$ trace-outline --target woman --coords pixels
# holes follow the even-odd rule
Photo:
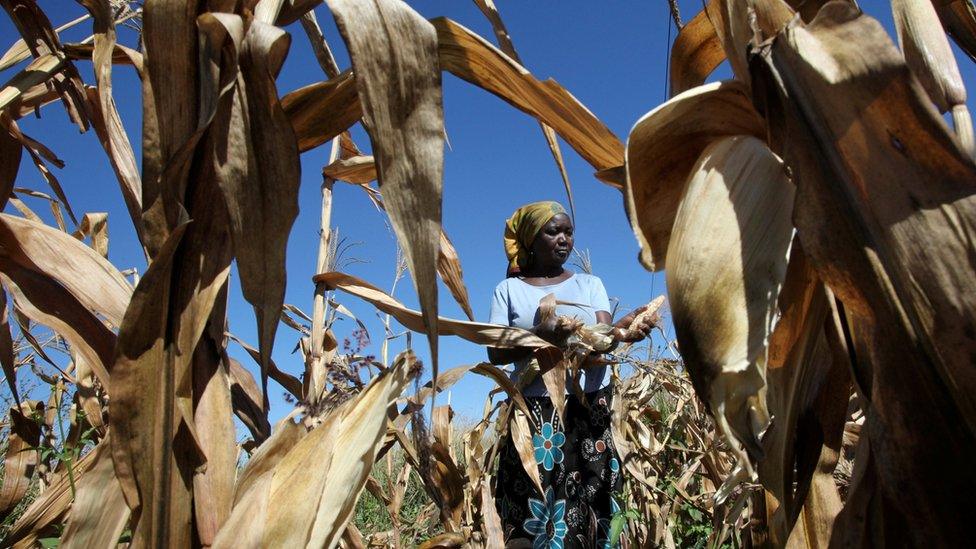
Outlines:
[[[609,521],[618,508],[613,496],[621,490],[621,469],[613,444],[610,427],[610,408],[612,396],[607,366],[594,356],[596,366],[585,368],[581,382],[586,403],[567,390],[564,424],[559,420],[540,375],[522,389],[536,425],[532,439],[535,458],[545,494],[542,498],[526,473],[509,435],[502,451],[497,480],[496,499],[509,542],[530,543],[534,549],[559,549],[571,547],[609,547]],[[556,345],[564,346],[572,328],[555,317],[540,322],[539,300],[551,293],[561,302],[573,304],[557,306],[557,316],[577,317],[584,324],[611,323],[609,300],[599,277],[570,271],[563,267],[574,247],[573,223],[558,202],[544,201],[520,207],[505,224],[505,249],[509,262],[508,277],[495,288],[491,304],[490,323],[521,327]],[[523,349],[488,348],[489,360],[495,364],[515,363],[515,380],[525,371],[532,353]],[[644,321],[633,330],[627,329],[640,309],[617,321],[612,332],[615,342],[634,342],[646,337],[652,326]]]

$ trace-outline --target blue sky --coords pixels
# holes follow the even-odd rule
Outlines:
[[[537,122],[494,96],[446,74],[443,81],[445,122],[450,146],[445,152],[444,226],[460,255],[476,319],[487,319],[490,292],[504,275],[505,261],[501,240],[504,219],[520,204],[543,199],[566,200],[561,181]],[[574,0],[495,0],[524,63],[539,78],[553,78],[570,91],[624,141],[633,122],[666,99],[665,83],[670,19],[666,0],[589,2]],[[594,271],[626,311],[664,292],[664,275],[647,273],[636,260],[638,247],[625,218],[620,193],[594,179],[590,166],[563,143],[563,151],[576,202],[577,248],[590,250]],[[93,131],[81,137],[57,104],[46,107],[40,120],[25,118],[21,128],[53,149],[67,164],[56,172],[76,213],[103,211],[109,212],[110,258],[120,269],[145,267],[113,173]],[[394,278],[395,241],[384,220],[359,189],[337,183],[334,195],[333,224],[349,242],[359,242],[346,255],[364,261],[349,265],[346,271],[388,290]],[[328,159],[327,145],[302,155],[301,210],[289,240],[287,301],[310,313],[319,221],[321,169]],[[287,28],[294,40],[278,84],[281,94],[323,79],[299,24]],[[117,67],[113,72],[115,98],[139,158],[141,107],[139,83],[130,67]],[[424,17],[447,16],[493,41],[490,25],[469,0],[409,1]],[[451,402],[462,416],[478,417],[491,383],[471,374],[452,389]],[[229,312],[230,331],[252,344],[257,341],[252,309],[241,296],[234,271]],[[453,337],[441,338],[440,369],[484,361],[484,349]],[[295,348],[298,333],[281,324],[274,353],[277,365],[298,376],[304,368]],[[350,296],[336,297],[366,323],[375,343],[368,352],[377,353],[383,332],[374,309]],[[328,9],[321,5],[315,12],[342,69],[349,66],[348,57]],[[84,12],[78,3],[59,0],[40,2],[56,26]],[[48,192],[43,179],[25,158],[17,185]],[[879,18],[893,36],[889,3],[874,0],[859,2],[866,12]],[[272,420],[292,409],[281,397],[284,391],[271,381]],[[442,284],[440,303],[442,316],[462,318],[463,314]],[[4,49],[17,35],[8,18],[0,17],[0,41]],[[975,90],[973,63],[956,51],[968,89]],[[397,298],[416,307],[412,284],[405,280],[398,285]],[[701,1],[679,1],[685,22],[701,8]],[[66,41],[80,40],[90,32],[90,26],[66,32]],[[232,343],[231,355],[256,371],[249,357]],[[429,365],[425,339],[414,336],[415,350]],[[335,326],[340,340],[356,326],[346,319]],[[91,63],[77,62],[84,81],[92,83]],[[368,140],[358,127],[352,135],[361,149],[368,150]],[[45,217],[47,205],[25,196],[29,205]],[[122,42],[134,44],[133,32],[122,30]],[[393,352],[404,348],[402,338],[390,344]],[[729,77],[724,65],[712,79]]]

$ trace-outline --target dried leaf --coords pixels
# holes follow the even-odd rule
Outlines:
[[[103,257],[71,236],[42,224],[0,213],[0,241],[9,260],[16,262],[26,268],[51,277],[63,286],[87,308],[99,314],[114,326],[120,325],[132,292],[132,288],[118,270]],[[64,261],[67,256],[71,261]]]
[[[241,421],[249,430],[256,443],[262,443],[271,435],[271,427],[266,415],[263,410],[263,394],[250,372],[241,366],[239,362],[231,358],[227,358],[231,387],[231,401],[234,412]]]
[[[21,146],[18,140],[7,130],[4,121],[4,117],[0,114],[0,207],[5,207],[7,201],[11,196],[19,170],[22,155]]]
[[[107,213],[86,213],[82,218],[81,222],[72,236],[82,241],[86,236],[91,238],[91,247],[103,257],[107,259],[108,255],[108,242]]]
[[[9,547],[15,545],[22,547],[33,547],[43,531],[64,518],[71,506],[73,496],[67,470],[55,474],[46,488],[14,523],[7,535],[0,543],[3,547]],[[93,465],[96,455],[93,450],[74,463],[73,468],[74,482],[79,483],[84,482],[85,477]]]
[[[512,409],[511,419],[509,426],[511,433],[511,441],[514,445],[524,469],[539,494],[544,496],[545,492],[542,487],[539,469],[534,456],[534,449],[532,445],[532,434],[529,427],[528,416],[518,409]]]
[[[39,402],[26,401],[18,406],[11,407],[9,412],[10,424],[4,458],[4,476],[2,486],[0,486],[0,514],[7,515],[27,492],[39,461],[38,450],[41,433],[40,425],[33,416],[43,409],[43,404]]]
[[[363,112],[357,92],[356,81],[351,70],[346,70],[338,76],[327,81],[309,85],[284,95],[281,99],[281,105],[291,123],[301,152],[305,152],[329,141],[343,132],[362,118]]]
[[[515,49],[514,44],[493,0],[475,0],[475,3],[491,24],[501,50],[516,62],[522,64],[520,57]],[[563,160],[562,154],[556,138],[555,130],[540,121],[540,126],[557,166],[565,188],[572,218],[575,220],[575,208],[570,181]],[[469,319],[473,320],[470,314]]]
[[[831,476],[839,454],[850,395],[850,366],[844,353],[832,353],[825,332],[830,311],[828,294],[806,259],[798,243],[794,242],[785,281],[779,297],[780,317],[769,343],[767,400],[770,412],[775,419],[762,441],[766,457],[758,466],[759,477],[766,491],[765,506],[769,539],[773,545],[784,545],[792,537],[815,546],[828,544],[833,521],[841,507],[840,496]]]
[[[976,11],[971,0],[932,0],[937,10],[940,19],[946,31],[960,47],[972,60],[976,60]]]
[[[235,546],[243,540],[264,540],[263,544],[309,545],[319,547],[334,547],[338,542],[363,487],[386,429],[386,411],[417,371],[413,354],[408,352],[398,357],[395,364],[373,381],[360,394],[334,411],[319,425],[293,446],[273,464],[264,459],[253,471],[249,465],[247,490],[239,493],[233,514],[216,539],[215,547]],[[333,460],[334,448],[343,448],[343,460]],[[315,466],[321,473],[309,478],[308,468]],[[265,445],[271,445],[279,435],[275,434]]]
[[[433,378],[438,374],[437,336],[438,332],[436,266],[441,220],[444,131],[436,30],[406,4],[392,0],[378,0],[369,4],[345,0],[329,0],[328,5],[335,15],[337,24],[350,53],[359,96],[371,141],[384,201],[417,291],[431,354]]]
[[[121,121],[112,93],[112,80],[111,73],[116,47],[115,20],[111,0],[79,0],[94,18],[94,46],[91,57],[97,85],[95,97],[91,97],[93,125],[116,173],[125,203],[138,235],[141,241],[142,188],[139,172],[132,147]]]
[[[619,166],[623,159],[623,145],[615,135],[574,97],[553,80],[539,81],[518,63],[466,28],[446,18],[436,18],[431,21],[437,30],[440,66],[455,75],[494,94],[555,130],[569,145],[598,171]]]
[[[285,250],[291,227],[298,212],[299,158],[295,135],[278,99],[275,80],[290,46],[290,37],[282,29],[253,21],[244,38],[241,54],[241,73],[246,86],[250,145],[247,151],[239,151],[247,168],[243,177],[222,177],[219,182],[228,206],[231,232],[244,296],[254,307],[258,325],[260,359],[264,386],[285,290]],[[227,143],[228,151],[234,146]]]
[[[719,431],[727,439],[739,463],[715,498],[720,502],[739,481],[756,477],[751,461],[763,455],[758,440],[770,421],[764,396],[767,340],[772,327],[777,296],[785,275],[792,234],[790,215],[794,190],[778,158],[760,140],[746,135],[721,139],[707,146],[691,174],[676,215],[666,274],[674,324],[680,348],[698,395],[709,405]]]
[[[624,191],[627,214],[641,248],[640,262],[649,270],[660,270],[664,268],[676,212],[685,189],[685,184],[703,150],[711,143],[724,136],[749,135],[761,138],[766,134],[762,121],[754,109],[744,87],[737,81],[727,81],[700,86],[678,95],[642,117],[631,131],[627,145],[627,184]]]
[[[90,548],[115,547],[129,520],[130,510],[126,503],[120,486],[116,478],[108,440],[102,440],[91,453],[91,469],[77,481],[77,492],[60,542],[65,549],[78,548]]]
[[[864,429],[871,439],[878,490],[899,495],[891,501],[898,512],[884,522],[902,527],[915,543],[964,544],[967,520],[945,495],[976,488],[976,477],[949,465],[953,457],[976,451],[976,374],[971,367],[976,321],[976,297],[966,289],[975,285],[968,234],[976,232],[975,166],[951,134],[879,23],[844,4],[828,3],[809,27],[796,20],[759,57],[753,71],[770,125],[770,139],[790,166],[798,188],[794,219],[803,248],[820,276],[843,304],[858,360],[854,372],[872,409]],[[943,418],[956,418],[950,427]]]
[[[518,328],[449,319],[441,317],[438,323],[439,334],[457,336],[480,345],[487,345],[503,348],[524,347],[533,348],[551,347],[551,345],[530,332]],[[331,289],[338,289],[361,298],[374,305],[377,309],[394,317],[408,329],[423,333],[425,329],[420,313],[407,308],[384,292],[364,281],[343,273],[333,272],[316,275],[313,279],[316,283],[324,283]]]
[[[680,30],[671,50],[670,69],[670,96],[677,95],[704,83],[707,77],[726,57],[720,40],[708,16],[707,10],[703,9]],[[710,0],[709,5],[715,5],[720,0]]]

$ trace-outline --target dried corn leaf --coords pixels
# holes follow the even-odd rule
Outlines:
[[[263,395],[252,374],[234,359],[226,357],[231,385],[231,401],[234,412],[251,433],[252,438],[257,442],[261,443],[270,436],[271,432],[270,424],[263,410]]]
[[[46,488],[33,502],[15,522],[5,538],[0,542],[0,546],[9,547],[15,545],[22,547],[33,547],[38,541],[38,537],[48,528],[62,520],[70,509],[73,498],[70,481],[66,470],[62,470],[54,475]],[[73,464],[72,472],[76,483],[84,482],[85,477],[94,464],[95,450],[87,454]]]
[[[298,212],[298,192],[300,168],[296,138],[285,112],[279,102],[275,82],[290,45],[290,37],[281,29],[256,21],[250,25],[243,41],[241,55],[241,75],[246,88],[250,143],[246,151],[236,151],[247,170],[243,177],[222,177],[219,182],[227,202],[235,256],[238,264],[244,297],[254,306],[257,322],[262,377],[266,379],[276,330],[285,292],[285,250],[290,230]],[[225,143],[226,150],[236,150],[232,144]]]
[[[493,0],[475,0],[476,5],[489,21],[496,36],[500,49],[517,63],[521,65],[522,61],[515,48],[510,35]],[[565,166],[560,148],[556,139],[555,131],[544,123],[540,121],[540,126],[555,161],[564,185],[572,217],[575,221],[575,206],[571,186]],[[473,320],[470,314],[469,319]]]
[[[22,71],[6,82],[0,89],[0,111],[4,111],[23,95],[36,86],[46,82],[55,74],[63,68],[63,61],[55,55],[49,54],[35,59]]]
[[[91,453],[92,467],[77,483],[77,492],[61,540],[61,546],[67,548],[107,548],[116,547],[120,537],[129,520],[130,510],[126,503],[120,486],[116,478],[108,440],[103,440]]]
[[[63,59],[61,44],[57,33],[38,4],[31,0],[5,0],[0,3],[20,33],[32,55],[36,58],[51,54]],[[83,84],[77,71],[71,62],[65,60],[61,72],[50,81],[60,95],[70,118],[82,131],[87,131],[89,114]]]
[[[112,356],[116,341],[115,335],[70,292],[45,273],[25,267],[12,258],[0,256],[0,278],[13,299],[16,308],[33,321],[47,326],[64,338],[74,350],[80,354],[91,367],[106,388],[110,387],[109,371],[113,363]]]
[[[206,469],[196,471],[193,480],[194,515],[197,535],[204,546],[212,545],[218,531],[230,515],[234,497],[237,468],[236,429],[233,422],[233,410],[230,386],[231,380],[219,341],[214,339],[213,332],[220,334],[221,341],[226,314],[224,307],[226,300],[225,294],[212,314],[208,332],[201,337],[193,357],[193,385],[194,403],[193,418],[201,450],[206,457]]]
[[[377,178],[375,163],[372,156],[362,155],[358,155],[350,157],[338,159],[327,166],[323,169],[323,176],[329,177],[333,179],[359,185],[366,185]]]
[[[827,4],[808,27],[796,21],[762,53],[754,70],[770,124],[771,140],[794,171],[798,192],[794,217],[803,248],[817,272],[843,304],[858,360],[854,372],[872,407],[865,430],[871,440],[877,486],[897,511],[885,524],[898,525],[917,543],[951,545],[964,542],[973,513],[948,502],[976,488],[976,477],[952,457],[976,452],[976,374],[971,367],[976,309],[970,239],[976,217],[976,168],[950,133],[879,23],[841,3]],[[879,501],[877,492],[857,496]]]
[[[342,533],[363,487],[386,429],[386,411],[417,372],[415,357],[409,351],[397,357],[395,364],[374,380],[358,395],[329,414],[322,423],[290,447],[286,444],[294,438],[288,432],[302,428],[289,422],[279,428],[253,459],[239,485],[234,512],[218,536],[214,546],[221,547],[258,542],[265,546],[278,544],[323,547],[334,547]],[[332,459],[337,448],[342,448],[344,460]],[[309,478],[309,467],[315,467],[319,473]]]
[[[5,253],[10,259],[27,268],[50,276],[65,288],[89,309],[99,314],[114,326],[120,325],[132,292],[132,288],[118,270],[101,255],[69,235],[45,225],[5,214],[0,214],[0,237]]]
[[[10,408],[9,416],[10,420],[4,456],[4,475],[0,493],[0,514],[7,515],[27,492],[39,461],[38,449],[41,433],[40,425],[34,417],[44,407],[41,402],[26,401],[20,405]]]
[[[14,346],[9,320],[9,313],[6,292],[0,290],[0,363],[9,389],[16,405],[20,406],[21,402],[19,393],[16,382],[17,378],[16,373],[16,366]]]
[[[746,135],[717,140],[706,148],[690,176],[675,219],[667,279],[674,324],[680,347],[697,393],[709,406],[718,426],[738,458],[738,465],[715,498],[720,502],[739,481],[756,477],[751,461],[761,456],[759,437],[769,423],[764,394],[767,338],[771,330],[777,295],[785,275],[792,234],[790,218],[794,190],[779,159],[758,139]]]
[[[172,342],[167,342],[169,307],[170,279],[179,266],[174,257],[187,227],[186,223],[172,231],[168,240],[157,252],[151,264],[135,290],[119,331],[113,370],[112,403],[109,416],[113,432],[111,447],[116,474],[121,484],[126,501],[133,513],[134,530],[133,539],[142,544],[177,542],[189,534],[188,525],[192,510],[187,507],[172,513],[172,506],[189,506],[189,485],[182,480],[188,464],[178,464],[174,450],[176,433],[180,425],[180,413],[175,409],[176,389],[176,371],[170,355]],[[170,524],[171,520],[186,522],[181,525]]]
[[[304,399],[304,393],[301,380],[279,369],[273,360],[270,361],[269,377],[277,382],[297,399]],[[256,363],[260,365],[260,355],[257,349],[241,340],[232,334],[228,333],[227,335],[229,339],[239,344],[252,358]]]
[[[456,250],[445,232],[442,229],[439,233],[439,244],[437,260],[437,271],[454,298],[470,321],[474,321],[474,315],[470,305],[467,289],[464,283],[462,269],[459,257]]]
[[[703,150],[712,142],[725,136],[740,135],[764,136],[765,130],[761,119],[755,111],[744,87],[737,81],[726,81],[701,86],[678,95],[641,118],[632,129],[627,144],[627,182],[624,192],[628,217],[641,247],[640,262],[649,270],[664,269],[674,219],[689,175]]]
[[[7,201],[12,194],[16,178],[18,174],[22,156],[21,146],[19,142],[7,129],[4,117],[0,114],[0,206],[5,207]]]
[[[367,122],[381,190],[388,213],[416,288],[431,354],[433,377],[438,377],[438,336],[436,265],[441,227],[441,207],[444,135],[440,69],[438,65],[436,32],[430,24],[404,3],[393,0],[377,0],[369,4],[346,0],[329,0],[328,5],[335,15],[338,27],[349,50],[364,118]]]
[[[511,408],[511,416],[509,426],[511,436],[510,441],[514,445],[523,467],[529,478],[540,495],[544,496],[545,492],[542,486],[539,468],[534,455],[533,436],[529,426],[529,416],[517,408]]]
[[[86,213],[82,218],[81,222],[71,235],[79,240],[83,240],[86,236],[91,239],[91,247],[103,257],[107,259],[108,255],[108,240],[107,213]]]
[[[972,60],[976,61],[976,10],[971,0],[932,0],[943,26],[948,34],[952,37],[959,46]]]
[[[784,545],[790,537],[815,546],[827,545],[833,521],[840,509],[840,497],[831,475],[839,454],[850,393],[850,366],[843,353],[833,353],[825,334],[830,312],[828,294],[795,240],[785,280],[779,297],[780,319],[770,337],[767,378],[768,383],[767,402],[774,421],[762,441],[766,457],[758,466],[759,477],[766,491],[765,506],[769,539],[773,545]]]
[[[456,76],[488,91],[552,128],[579,154],[598,171],[619,166],[623,158],[623,145],[611,131],[571,94],[553,80],[539,81],[515,61],[466,28],[447,18],[436,18],[431,21],[438,32],[440,66]]]
[[[517,328],[466,321],[454,320],[441,317],[438,323],[439,334],[457,336],[480,345],[487,345],[504,348],[522,347],[533,348],[551,347],[551,345],[530,332]],[[384,292],[366,282],[344,273],[334,272],[316,275],[313,279],[316,283],[323,283],[331,289],[338,289],[361,298],[372,304],[379,310],[392,316],[410,330],[424,333],[425,327],[419,312],[407,308]]]
[[[704,8],[680,30],[671,50],[669,82],[671,96],[679,94],[704,83],[706,79],[725,58],[725,53],[715,29],[708,17],[708,13]],[[710,6],[715,4],[720,0],[709,0]]]
[[[110,0],[79,0],[94,18],[94,46],[91,57],[97,85],[95,97],[91,97],[93,125],[116,173],[126,206],[137,232],[141,239],[141,220],[142,204],[140,176],[132,147],[121,121],[112,93],[112,82],[111,73],[116,47],[116,38],[114,8]]]
[[[7,69],[31,56],[31,51],[26,42],[21,38],[16,41],[4,54],[0,59],[0,72]],[[90,15],[86,14],[75,18],[75,19],[56,28],[54,32],[59,34],[65,30],[69,29],[89,19]]]
[[[357,92],[356,81],[350,69],[327,81],[309,85],[284,95],[281,100],[281,104],[292,125],[300,151],[304,152],[329,141],[346,130],[362,118],[363,112]]]

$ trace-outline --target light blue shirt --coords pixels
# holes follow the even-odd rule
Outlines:
[[[575,305],[557,305],[556,311],[558,315],[578,317],[585,325],[597,324],[596,311],[610,311],[609,299],[602,282],[598,277],[583,273],[574,273],[570,278],[555,284],[543,286],[533,286],[516,277],[508,278],[497,285],[492,295],[489,323],[530,329],[539,322],[539,302],[548,294],[553,293],[558,301],[571,303]],[[585,392],[595,391],[609,384],[609,372],[606,366],[585,369],[580,384]],[[540,376],[522,390],[526,396],[543,396],[548,394]],[[515,382],[530,359],[515,362],[515,369],[511,376]]]

